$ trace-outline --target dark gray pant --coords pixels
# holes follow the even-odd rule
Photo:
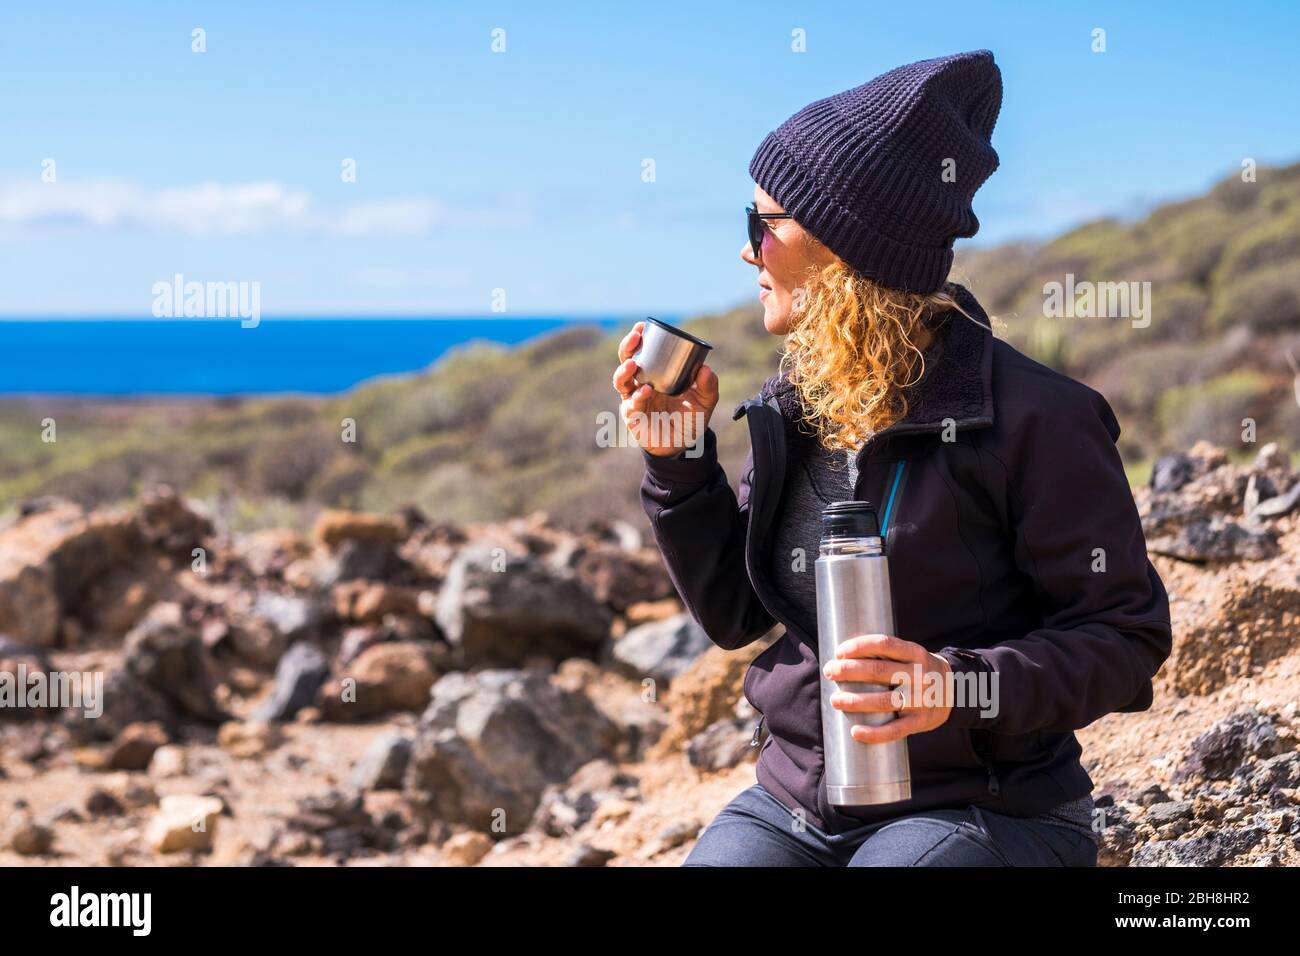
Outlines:
[[[935,810],[870,824],[836,835],[827,834],[797,817],[761,785],[755,784],[734,798],[705,829],[683,866],[1097,866],[1097,846],[1089,837],[1058,826],[1000,814],[978,808]]]

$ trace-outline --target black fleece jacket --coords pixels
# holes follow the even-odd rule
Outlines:
[[[706,429],[699,457],[646,458],[641,497],[671,578],[687,608],[713,641],[727,650],[745,647],[779,624],[785,633],[754,660],[745,677],[745,692],[770,731],[756,766],[760,784],[830,833],[923,810],[975,805],[1014,815],[1033,815],[1093,790],[1074,732],[1108,713],[1146,710],[1152,703],[1152,679],[1172,649],[1168,596],[1146,553],[1143,532],[1117,448],[1118,422],[1101,394],[1024,356],[992,335],[986,314],[968,291],[959,287],[958,300],[974,320],[951,313],[944,349],[936,368],[909,395],[908,415],[869,440],[859,453],[856,498],[877,503],[890,570],[898,635],[943,656],[958,675],[981,671],[996,675],[997,712],[984,714],[978,701],[956,707],[942,727],[908,737],[913,796],[908,802],[843,809],[828,804],[823,777],[817,637],[796,623],[788,602],[767,576],[772,524],[786,470],[816,440],[800,426],[800,398],[789,380],[776,375],[732,414],[748,420],[751,443],[736,495],[718,461],[714,429]]]

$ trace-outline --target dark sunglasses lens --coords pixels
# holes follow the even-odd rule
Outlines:
[[[746,208],[748,236],[755,258],[761,257],[762,232],[763,226],[754,207],[750,206]]]

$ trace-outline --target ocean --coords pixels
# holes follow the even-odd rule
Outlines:
[[[87,396],[329,394],[345,391],[372,377],[424,369],[454,347],[478,339],[512,346],[575,324],[596,325],[609,333],[630,326],[637,318],[567,318],[563,317],[395,319],[263,319],[256,327],[242,328],[238,320],[0,320],[0,396],[43,395]],[[672,323],[676,316],[659,316]]]

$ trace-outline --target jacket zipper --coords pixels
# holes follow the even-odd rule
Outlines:
[[[1000,791],[1000,785],[993,768],[991,764],[985,763],[988,773],[987,791],[992,795],[998,795]]]
[[[761,715],[760,719],[756,725],[749,744],[750,747],[757,747],[759,744],[765,719],[765,715]]]
[[[990,755],[986,756],[982,749],[978,747],[974,747],[977,757],[986,770],[987,774],[987,790],[990,795],[998,795],[1000,791],[1000,785],[995,770],[994,764]],[[980,731],[974,731],[971,733],[980,733]]]

